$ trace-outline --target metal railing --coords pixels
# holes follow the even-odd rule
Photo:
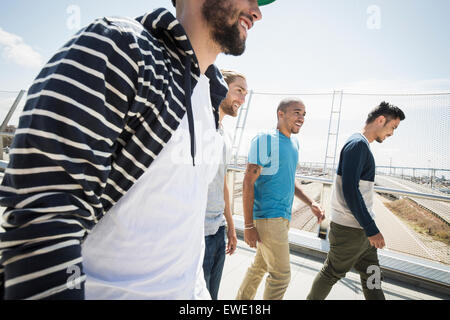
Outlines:
[[[417,198],[432,200],[438,201],[442,201],[450,203],[450,196],[445,196],[433,194],[414,192],[403,190],[387,188],[375,186],[373,191],[377,192],[389,194],[394,195],[407,196]],[[300,175],[296,174],[296,178],[308,182],[316,182],[321,183],[325,185],[332,185],[334,180],[323,178],[313,177]],[[238,172],[242,173],[246,171],[238,166],[229,166],[228,171],[234,172]]]
[[[5,132],[6,128],[7,128],[8,124],[17,108],[20,102],[25,95],[27,91],[25,90],[20,90],[15,100],[9,110],[3,121],[0,125],[0,160],[3,160],[3,137],[14,137],[14,133],[9,132]],[[0,171],[3,171],[6,164],[1,162],[0,167]]]

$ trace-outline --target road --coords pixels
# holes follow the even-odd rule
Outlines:
[[[384,176],[378,175],[376,178],[376,184],[379,186],[388,188],[397,189],[421,193],[427,193],[447,196],[447,195],[434,190],[426,186],[420,185],[413,182],[389,176]],[[450,225],[450,203],[438,201],[408,197],[410,198],[423,207],[433,212],[444,220]]]

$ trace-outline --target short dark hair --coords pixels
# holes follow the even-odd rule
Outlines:
[[[405,118],[405,115],[403,111],[399,108],[388,103],[384,101],[382,102],[381,102],[379,106],[375,107],[369,114],[367,119],[366,124],[370,124],[371,123],[380,116],[384,116],[387,120],[387,122],[392,121],[390,120],[400,119],[402,122]]]
[[[176,6],[176,0],[172,0],[172,3],[175,8]]]
[[[284,113],[286,113],[288,107],[292,105],[293,104],[300,103],[298,104],[304,105],[303,101],[297,98],[284,98],[280,103],[277,109],[277,114],[281,111]]]

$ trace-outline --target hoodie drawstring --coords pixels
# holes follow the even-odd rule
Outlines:
[[[191,81],[191,57],[186,55],[185,68],[184,81],[185,99],[186,109],[188,120],[191,148],[191,156],[193,161],[193,165],[195,168],[196,145],[195,131],[193,115],[191,99],[192,90]]]

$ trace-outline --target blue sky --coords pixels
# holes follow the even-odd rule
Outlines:
[[[337,89],[369,80],[409,82],[413,84],[425,80],[435,80],[433,86],[424,85],[426,90],[437,90],[449,88],[450,68],[450,42],[446,40],[450,26],[448,15],[450,11],[450,0],[377,0],[279,0],[273,4],[262,8],[263,20],[257,23],[249,35],[247,52],[241,57],[220,57],[217,63],[241,70],[248,75],[250,86],[260,91],[293,92],[305,89],[317,90],[333,88]],[[80,8],[81,26],[88,24],[92,19],[106,15],[122,15],[134,17],[158,7],[171,7],[170,0],[135,0],[131,1],[115,0],[65,0],[51,1],[7,0],[0,3],[0,29],[19,36],[47,61],[51,56],[75,31],[65,26],[70,16],[66,11],[69,6],[75,5]],[[27,86],[40,68],[19,68],[10,61],[0,58],[0,89],[16,90]],[[366,11],[373,4],[380,9],[380,29],[369,29],[366,22],[372,17]],[[261,73],[269,73],[263,78]]]
[[[240,57],[219,56],[217,63],[220,67],[238,70],[247,75],[249,87],[257,92],[302,93],[307,92],[329,92],[342,89],[348,92],[450,92],[450,43],[447,39],[450,28],[450,0],[278,0],[273,4],[261,8],[264,17],[249,33],[246,52]],[[95,18],[107,15],[138,16],[158,7],[172,8],[170,0],[135,0],[131,1],[115,0],[37,0],[2,0],[0,4],[0,90],[15,91],[28,87],[43,65],[76,31],[67,27],[75,15],[66,11],[73,5],[80,10],[80,27],[88,24]],[[418,145],[434,144],[434,148],[427,157],[433,159],[435,166],[450,168],[449,148],[440,146],[442,137],[448,146],[450,101],[436,99],[426,105],[412,103],[406,107],[413,116],[408,125],[405,121],[404,132],[412,134],[421,123],[421,113],[438,112],[431,118],[439,123],[430,129],[435,133],[429,140],[419,139]],[[323,161],[327,126],[331,103],[305,97],[311,104],[305,131],[320,127],[320,142],[313,132],[300,137],[311,150],[318,144],[317,151],[305,155],[305,161]],[[249,118],[249,129],[247,139],[258,130],[262,130],[276,120],[270,116],[277,104],[277,100],[259,99],[258,104],[258,114]],[[366,97],[344,105],[347,116],[353,114],[353,109],[362,109],[360,117],[342,130],[342,140],[356,128],[361,127],[367,113],[375,101]],[[402,161],[411,165],[421,165],[430,164],[429,158],[418,156],[410,161]],[[390,146],[390,152],[400,155],[404,154],[400,144]],[[380,165],[385,164],[392,155],[379,152]],[[262,125],[259,117],[268,119],[266,125]],[[6,95],[0,93],[0,103]],[[413,113],[419,108],[424,108],[422,112]],[[423,150],[418,148],[416,153],[421,154]],[[420,130],[429,130],[422,125]]]

